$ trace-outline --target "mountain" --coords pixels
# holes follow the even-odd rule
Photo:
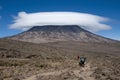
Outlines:
[[[80,26],[74,25],[47,25],[43,26],[37,26],[33,27],[27,31],[21,33],[10,37],[7,37],[10,39],[22,41],[28,42],[39,43],[55,42],[58,41],[74,41],[89,42],[105,42],[109,43],[114,42],[116,41],[103,37],[99,36],[90,32],[86,30],[81,28]]]
[[[34,27],[29,30],[22,33],[14,36],[8,37],[9,39],[4,38],[0,39],[0,80],[66,80],[64,79],[71,80],[119,80],[120,78],[120,49],[120,44],[119,42],[115,43],[112,43],[116,41],[109,39],[105,38],[94,34],[83,29],[78,26],[74,25],[70,25],[72,26],[38,26]],[[84,67],[79,66],[79,59],[76,58],[79,56],[84,56],[88,59],[87,60]],[[51,42],[49,43],[41,43],[43,39],[47,41],[45,42]],[[108,42],[106,43],[100,43],[102,42]],[[52,42],[54,41],[58,41],[59,42]],[[62,40],[60,41],[57,40],[57,39]],[[34,44],[36,43],[40,43],[40,44]],[[93,42],[97,42],[98,43],[93,43]],[[61,41],[64,39],[65,41]],[[31,43],[31,42],[35,42],[35,43]],[[15,39],[13,40],[10,39]],[[27,41],[25,42],[22,41]],[[109,42],[110,44],[107,43]]]

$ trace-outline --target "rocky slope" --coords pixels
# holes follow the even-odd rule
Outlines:
[[[76,25],[48,25],[44,26],[36,26],[30,29],[29,30],[22,33],[18,34],[14,36],[9,37],[10,39],[22,41],[28,42],[39,43],[55,42],[58,41],[74,41],[89,42],[107,42],[107,43],[111,42],[115,42],[115,41],[110,39],[99,36],[92,33],[88,31],[83,29],[80,27]]]
[[[70,41],[62,42],[56,42],[35,44],[33,43],[18,41],[6,39],[0,39],[0,80],[119,80],[120,78],[120,43],[87,43],[75,41],[68,42]],[[85,67],[81,67],[78,65],[79,61],[77,58],[78,55],[87,57],[87,61],[86,62]]]

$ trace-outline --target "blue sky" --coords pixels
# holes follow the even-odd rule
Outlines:
[[[0,37],[4,37],[13,35],[22,32],[21,30],[9,29],[9,25],[13,23],[13,16],[17,16],[19,12],[23,12],[22,11],[29,13],[44,12],[62,11],[74,12],[78,12],[87,13],[104,17],[106,17],[111,19],[110,21],[105,23],[106,24],[107,24],[113,27],[112,28],[111,30],[106,30],[97,32],[95,33],[109,38],[120,40],[120,15],[120,0],[0,0],[0,17],[1,15],[0,22]]]

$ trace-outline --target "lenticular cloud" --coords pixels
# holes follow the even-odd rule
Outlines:
[[[102,23],[103,22],[105,22],[109,20],[109,19],[95,15],[85,13],[69,12],[43,12],[33,13],[19,12],[17,17],[14,17],[14,23],[10,25],[10,28],[13,29],[17,29],[26,30],[34,26],[52,25],[78,25],[83,27],[81,28],[83,28],[90,31],[94,31],[107,30],[111,28],[110,26]]]

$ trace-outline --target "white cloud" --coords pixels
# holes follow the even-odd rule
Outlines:
[[[10,28],[13,29],[17,29],[26,30],[34,26],[50,25],[78,25],[83,27],[81,28],[83,28],[90,31],[94,31],[107,30],[112,28],[108,25],[101,23],[104,22],[105,22],[109,20],[110,19],[99,16],[85,13],[69,12],[43,12],[33,13],[19,12],[17,17],[14,17],[14,23],[10,25]]]

